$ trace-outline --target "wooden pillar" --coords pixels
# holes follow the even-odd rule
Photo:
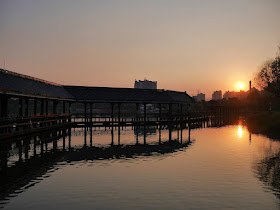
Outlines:
[[[36,156],[37,154],[36,148],[37,146],[37,136],[36,136],[34,137],[33,138],[33,142],[34,146],[33,149],[33,155]]]
[[[67,113],[66,112],[66,101],[61,102],[63,103],[63,114]]]
[[[112,123],[114,119],[114,103],[111,103],[111,113]],[[112,129],[113,129],[113,128],[112,127]]]
[[[69,134],[68,139],[68,149],[71,150],[71,126],[68,130],[68,136]]]
[[[169,103],[169,116],[171,122],[172,120],[172,105],[173,104]]]
[[[1,108],[0,115],[2,117],[8,117],[8,96],[6,95],[1,95],[0,98],[0,103],[1,101],[0,108]]]
[[[183,139],[183,128],[180,128],[180,139],[182,141],[180,141],[182,145]]]
[[[162,104],[160,102],[159,107],[159,121],[163,120],[162,119]]]
[[[73,102],[69,101],[69,110],[68,111],[70,115],[71,112],[71,107],[72,103]]]
[[[22,98],[19,98],[19,116],[22,117],[23,115],[23,102]]]
[[[111,131],[111,145],[114,145],[114,128],[112,124]]]
[[[93,116],[92,109],[93,105],[94,104],[90,103],[90,122],[92,122],[92,118]]]
[[[170,124],[169,126],[169,141],[173,140],[172,139],[172,129]]]
[[[86,124],[87,120],[87,104],[85,101],[84,106],[84,121]]]
[[[159,126],[159,144],[161,144],[161,131],[162,127],[161,129],[161,123]]]
[[[120,124],[120,120],[121,116],[120,118],[121,114],[121,103],[118,103],[118,121]]]
[[[177,107],[177,113],[180,120],[181,115],[180,117],[180,104],[178,102]],[[176,120],[178,120],[177,118]]]
[[[53,114],[57,114],[57,100],[53,100]]]
[[[180,114],[182,117],[183,113],[183,104],[180,104]]]
[[[29,98],[26,98],[25,101],[26,105],[25,110],[25,116],[28,116],[29,114]]]
[[[33,108],[34,113],[33,113],[35,117],[37,113],[37,99],[34,99],[34,110]]]
[[[92,126],[90,127],[90,146],[92,146],[92,143],[93,143],[93,131],[92,131]],[[92,118],[91,118],[92,119]],[[92,120],[91,121],[92,121]],[[105,127],[106,128],[106,127]]]
[[[41,99],[41,105],[40,114],[43,115],[44,115],[44,101],[45,103],[44,99]]]
[[[146,126],[144,124],[144,136],[143,141],[144,139],[144,145],[146,145]]]
[[[48,101],[47,99],[45,105],[46,103],[46,111],[45,112],[47,116],[48,114],[48,107],[49,109],[48,105]]]
[[[84,128],[84,147],[88,146],[87,145],[87,130],[85,126]]]
[[[138,113],[139,107],[139,103],[136,103],[136,121],[138,121],[138,116],[139,118]]]
[[[118,126],[118,145],[120,145],[120,126]]]
[[[189,125],[189,132],[188,139],[189,143],[190,141],[191,137],[190,139],[191,133],[191,129]]]
[[[144,104],[144,122],[146,122],[146,104]]]

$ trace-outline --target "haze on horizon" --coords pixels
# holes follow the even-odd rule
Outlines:
[[[216,0],[208,1],[204,0],[182,1],[175,0],[147,1],[126,0],[112,1],[99,1],[51,0],[47,1],[29,0],[0,0],[0,25],[1,29],[0,44],[0,67],[4,68],[4,59],[6,69],[67,85],[107,86],[112,87],[133,87],[135,79],[146,79],[158,81],[158,88],[186,91],[191,95],[196,94],[198,90],[210,96],[214,90],[237,90],[236,84],[242,82],[247,85],[264,61],[275,56],[280,40],[279,14],[280,0],[238,0],[232,1]]]

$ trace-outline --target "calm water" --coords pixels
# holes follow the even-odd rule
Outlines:
[[[215,128],[204,128],[191,130],[190,136],[188,129],[171,131],[166,128],[160,130],[155,127],[133,129],[129,127],[112,130],[108,128],[95,128],[86,130],[82,128],[72,129],[70,137],[66,131],[59,132],[60,137],[57,132],[24,139],[7,144],[2,144],[2,173],[9,173],[13,175],[5,181],[2,177],[1,200],[0,206],[4,209],[227,209],[231,208],[246,209],[279,209],[279,173],[279,160],[280,142],[274,141],[260,135],[250,135],[246,127],[240,124]],[[7,150],[7,162],[3,161],[5,156]],[[169,142],[170,137],[173,141]]]

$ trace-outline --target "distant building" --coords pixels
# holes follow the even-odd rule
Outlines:
[[[238,93],[234,91],[226,91],[223,96],[224,99],[234,98],[238,98]]]
[[[135,80],[134,88],[143,89],[157,89],[157,81],[150,81],[146,79],[143,80],[145,81],[138,80],[140,81],[137,81]]]
[[[221,100],[222,98],[222,91],[220,90],[218,91],[214,91],[212,95],[212,100]]]
[[[248,95],[250,91],[247,92],[243,91],[236,92],[234,91],[226,91],[223,96],[224,99],[228,99],[233,98],[243,99],[247,98]]]
[[[194,99],[198,102],[205,101],[205,95],[206,94],[200,93],[198,94],[196,95],[198,96],[193,96]]]

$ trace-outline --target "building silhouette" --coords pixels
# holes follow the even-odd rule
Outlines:
[[[240,92],[232,91],[226,91],[223,96],[224,99],[228,99],[233,98],[243,99],[247,98],[247,97],[250,92],[251,91],[244,92],[246,91],[238,91]]]
[[[141,89],[157,89],[157,81],[150,81],[145,78],[142,82],[141,80],[137,81],[135,80],[134,88]]]
[[[222,98],[222,91],[220,90],[218,91],[214,91],[212,95],[212,100],[221,100]]]
[[[196,99],[194,100],[198,102],[205,101],[205,94],[201,93],[200,93],[198,94],[196,95],[198,96],[193,96],[193,98]]]

